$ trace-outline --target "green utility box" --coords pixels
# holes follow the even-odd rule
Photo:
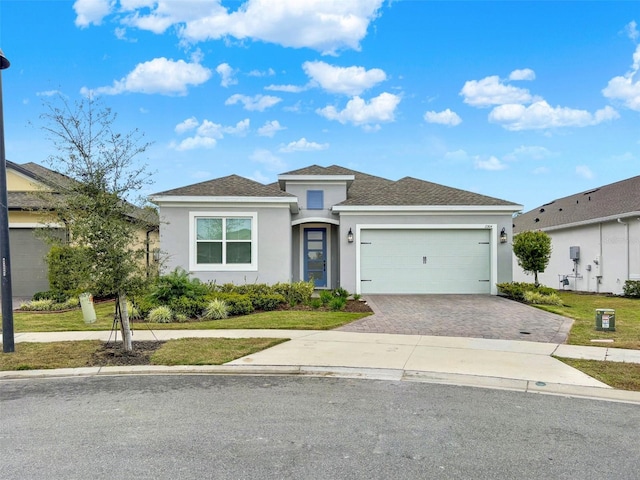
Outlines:
[[[596,309],[596,330],[601,331],[615,331],[615,310],[611,309]]]

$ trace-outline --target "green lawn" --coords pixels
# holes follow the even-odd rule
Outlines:
[[[575,320],[567,342],[569,344],[635,349],[640,349],[640,300],[620,297],[590,294],[583,294],[559,291],[559,295],[565,306],[538,306],[544,310],[571,318]],[[595,311],[602,308],[615,309],[615,332],[595,331]],[[613,343],[598,343],[591,340],[613,340]]]
[[[134,322],[130,325],[135,329],[144,329],[151,328],[155,330],[196,329],[283,329],[324,330],[336,328],[369,315],[365,313],[359,313],[316,311],[279,310],[279,311],[264,312],[214,321],[195,321],[180,323],[152,323]],[[101,330],[108,330],[112,328],[115,307],[113,302],[95,304],[97,320],[94,324],[85,324],[80,309],[67,312],[55,313],[14,312],[14,332],[47,332]]]
[[[239,339],[217,338],[206,339],[198,338],[186,338],[164,342],[151,356],[150,365],[219,365],[273,346],[286,341],[288,339],[257,338],[243,338]],[[10,354],[0,355],[0,371],[69,368],[77,368],[97,365],[94,356],[104,349],[104,342],[96,341],[76,341],[41,343],[20,343],[14,352]],[[137,348],[134,342],[134,353]]]

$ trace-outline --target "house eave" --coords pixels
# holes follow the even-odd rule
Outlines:
[[[285,185],[287,182],[306,183],[346,183],[349,188],[355,179],[355,175],[314,175],[310,174],[306,175],[289,175],[285,174],[278,176],[278,183],[281,189],[285,190]]]
[[[336,205],[331,209],[335,212],[341,213],[390,212],[470,212],[477,213],[498,212],[503,213],[507,212],[512,213],[522,210],[523,205],[426,205],[404,205],[400,206],[396,205]]]
[[[226,206],[233,204],[245,205],[250,204],[265,206],[269,206],[288,207],[292,213],[299,213],[298,202],[297,197],[266,197],[244,196],[164,196],[151,196],[150,201],[160,206],[183,206],[206,205],[218,204]]]

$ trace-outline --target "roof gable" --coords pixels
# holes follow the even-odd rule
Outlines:
[[[610,217],[623,216],[631,213],[640,212],[640,175],[631,178],[596,188],[591,189],[549,202],[514,218],[514,231],[517,232],[555,227],[560,227],[577,223],[587,223]]]

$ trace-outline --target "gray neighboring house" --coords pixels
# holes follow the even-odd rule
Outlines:
[[[167,257],[166,270],[182,267],[204,281],[241,284],[286,282],[312,279],[318,289],[342,287],[353,294],[407,294],[432,293],[496,294],[496,283],[512,281],[512,252],[509,243],[501,243],[500,237],[511,236],[512,214],[523,207],[518,204],[409,177],[394,181],[337,166],[322,167],[314,165],[279,175],[277,183],[266,185],[233,175],[154,194],[150,199],[158,205],[161,221],[160,248]]]
[[[540,230],[549,234],[552,240],[552,254],[549,264],[544,273],[538,275],[540,283],[555,288],[563,288],[580,291],[622,293],[625,280],[640,280],[640,175],[625,180],[592,189],[552,201],[514,218],[514,234],[529,230]],[[532,277],[524,273],[514,257],[514,280],[532,282]]]

